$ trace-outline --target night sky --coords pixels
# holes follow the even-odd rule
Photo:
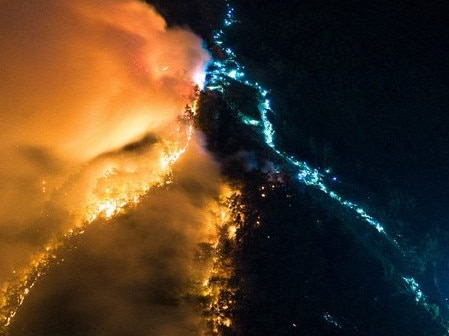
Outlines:
[[[445,220],[447,204],[448,139],[447,132],[449,121],[446,111],[449,99],[447,62],[449,50],[446,20],[449,14],[447,5],[443,2],[383,1],[360,2],[356,1],[290,1],[282,4],[249,2],[242,5],[246,15],[235,29],[236,37],[247,33],[250,40],[237,39],[236,51],[248,59],[248,67],[256,66],[256,62],[265,62],[266,68],[255,69],[254,76],[272,90],[275,109],[279,114],[272,117],[280,132],[279,140],[288,151],[309,160],[316,166],[331,167],[349,180],[367,188],[383,199],[394,198],[397,192],[414,201],[418,216],[423,215],[416,224],[417,228],[432,226],[436,222]]]
[[[445,220],[448,161],[447,131],[449,122],[446,111],[449,97],[448,86],[448,65],[449,41],[446,23],[449,13],[446,2],[434,0],[425,2],[415,1],[338,1],[287,1],[280,3],[272,1],[235,1],[239,22],[231,28],[227,35],[234,50],[247,68],[249,75],[269,88],[276,113],[271,117],[277,128],[279,144],[287,151],[323,168],[332,167],[347,180],[376,193],[381,199],[394,198],[396,194],[412,200],[418,210],[419,222],[426,221],[425,227]],[[210,28],[217,24],[215,15],[220,12],[220,5],[202,5],[200,0],[179,5],[175,2],[164,4],[154,1],[173,23],[189,25],[207,41]]]
[[[375,233],[363,230],[346,214],[342,214],[325,200],[312,196],[312,201],[302,194],[295,205],[295,213],[290,213],[292,205],[275,197],[269,207],[251,198],[248,202],[266,216],[265,229],[241,232],[244,243],[237,259],[243,264],[241,278],[251,280],[241,300],[248,305],[241,312],[242,335],[326,335],[438,335],[444,332],[431,324],[433,319],[418,309],[390,272],[415,273],[442,311],[447,314],[448,275],[447,248],[449,227],[447,222],[449,155],[448,139],[449,119],[446,112],[449,101],[449,38],[447,25],[449,6],[443,1],[416,2],[412,1],[285,1],[235,1],[238,22],[229,29],[225,40],[246,68],[246,74],[269,90],[274,112],[268,116],[276,129],[275,141],[282,150],[323,170],[329,168],[337,178],[333,188],[361,204],[384,223],[406,252],[404,260],[375,239]],[[210,147],[224,157],[233,151],[253,149],[263,157],[264,151],[248,141],[249,136],[237,126],[217,127],[222,133],[221,139],[212,133]],[[341,316],[343,328],[322,325],[325,306]],[[205,20],[200,11],[194,13],[203,19],[189,24],[207,39]],[[176,24],[182,22],[182,11],[178,12],[175,5],[166,9]],[[308,286],[313,286],[314,299],[309,301]],[[312,230],[307,226],[317,221],[321,224]],[[239,97],[247,97],[237,88],[233,88]],[[198,1],[192,7],[194,11],[201,6]],[[289,328],[293,325],[303,325],[303,329]],[[223,115],[221,123],[231,122]],[[234,92],[224,96],[233,98]]]

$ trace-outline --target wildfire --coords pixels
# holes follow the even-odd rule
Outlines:
[[[114,166],[105,168],[103,174],[98,177],[95,187],[87,201],[87,205],[82,209],[76,209],[78,218],[71,227],[61,237],[49,241],[32,259],[29,266],[22,270],[13,272],[13,278],[10,282],[2,284],[0,300],[0,332],[11,324],[18,310],[40,278],[45,275],[51,265],[64,261],[58,255],[58,251],[69,243],[73,237],[82,235],[85,231],[86,227],[98,220],[108,220],[125,212],[138,204],[143,196],[148,194],[152,189],[164,186],[172,182],[172,168],[186,150],[193,134],[193,117],[196,112],[196,95],[191,105],[187,105],[186,110],[180,119],[176,134],[177,140],[166,140],[163,146],[160,146],[159,163],[152,171],[143,173],[136,169],[123,168]],[[147,168],[144,163],[143,168]]]
[[[215,229],[216,233],[215,238],[211,243],[212,248],[211,259],[212,264],[207,277],[202,283],[203,293],[207,303],[205,308],[206,314],[210,329],[211,335],[222,335],[224,329],[229,329],[233,327],[233,322],[232,317],[235,306],[235,297],[237,290],[236,285],[232,285],[231,281],[235,274],[235,267],[231,253],[225,246],[231,246],[235,247],[238,228],[237,218],[243,215],[239,213],[236,199],[239,194],[239,190],[228,185],[223,185],[223,189],[219,199],[213,211],[215,215]]]
[[[173,179],[172,169],[183,154],[192,135],[197,96],[192,93],[192,86],[204,84],[206,64],[210,58],[200,38],[188,30],[170,27],[155,8],[140,0],[82,0],[71,2],[35,2],[31,5],[25,0],[0,2],[0,34],[2,41],[11,47],[1,49],[0,58],[4,70],[0,76],[2,116],[0,139],[3,162],[0,172],[3,190],[0,194],[1,232],[9,232],[1,237],[0,320],[0,335],[4,334],[19,309],[38,281],[54,265],[62,261],[61,256],[92,223],[106,222],[130,210],[155,189],[167,186]],[[33,57],[28,57],[27,50],[33,50]],[[186,103],[186,110],[180,115]]]

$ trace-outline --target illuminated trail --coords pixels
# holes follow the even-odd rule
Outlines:
[[[268,90],[264,88],[258,83],[247,79],[244,70],[244,66],[239,63],[237,56],[232,49],[225,45],[224,39],[227,28],[238,22],[234,15],[235,9],[226,1],[227,12],[222,27],[213,34],[214,43],[226,54],[225,59],[215,59],[209,64],[206,88],[210,90],[222,93],[234,82],[243,84],[256,90],[259,101],[258,109],[260,114],[260,121],[241,114],[241,122],[255,128],[263,135],[266,145],[272,149],[282,161],[286,162],[288,167],[295,171],[297,179],[305,185],[321,191],[346,209],[353,211],[358,218],[366,223],[380,234],[405,257],[406,254],[396,240],[389,235],[384,225],[357,203],[348,200],[331,189],[326,181],[335,181],[335,177],[330,176],[328,171],[323,172],[310,166],[305,162],[299,160],[277,148],[274,139],[275,131],[268,117],[269,113],[273,113],[268,95]],[[449,336],[449,322],[442,318],[437,316],[433,308],[435,304],[430,303],[428,297],[423,292],[418,282],[411,276],[399,275],[405,287],[414,297],[415,301],[431,314],[433,318],[438,319]]]
[[[12,280],[2,286],[0,300],[0,335],[6,332],[6,328],[11,324],[15,316],[34,286],[48,271],[54,265],[64,261],[58,254],[62,248],[69,246],[73,238],[81,236],[88,226],[100,220],[108,220],[123,213],[139,204],[140,200],[152,190],[172,183],[172,167],[186,150],[193,134],[193,119],[197,109],[197,101],[198,91],[197,95],[180,118],[176,132],[177,140],[166,140],[162,145],[159,151],[159,165],[153,171],[142,174],[139,169],[144,170],[149,167],[125,168],[108,165],[104,167],[102,176],[97,177],[97,185],[84,208],[75,210],[72,227],[60,237],[49,241],[33,259],[28,267],[19,271],[14,271]]]

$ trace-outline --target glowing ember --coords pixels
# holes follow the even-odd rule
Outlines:
[[[165,145],[160,152],[159,166],[150,172],[141,173],[138,169],[134,169],[121,171],[120,167],[110,167],[105,170],[103,176],[98,177],[96,186],[87,202],[87,206],[83,209],[77,210],[80,214],[74,225],[60,238],[52,240],[33,258],[28,268],[20,271],[14,271],[14,278],[8,283],[4,283],[2,287],[2,294],[0,298],[0,319],[4,328],[9,326],[26,297],[39,279],[46,273],[53,263],[63,261],[58,256],[58,250],[67,245],[72,238],[83,234],[86,227],[97,220],[107,220],[123,213],[131,207],[137,205],[142,197],[150,192],[152,188],[157,188],[170,183],[172,178],[171,169],[185,151],[193,133],[193,118],[182,118],[182,122],[177,131],[186,128],[183,141],[166,141]],[[195,114],[196,103],[187,106],[189,113]],[[146,168],[145,164],[142,168]]]
[[[205,297],[207,303],[205,307],[207,318],[212,335],[222,335],[224,328],[232,329],[233,325],[232,318],[232,312],[235,307],[235,296],[238,289],[234,286],[230,282],[235,272],[235,268],[233,258],[229,253],[224,251],[224,247],[229,244],[234,245],[238,228],[237,218],[242,218],[242,214],[238,211],[239,205],[237,200],[240,193],[237,189],[224,185],[217,207],[214,210],[216,220],[215,225],[217,233],[214,240],[209,244],[212,248],[212,265],[209,276],[202,282],[203,290],[203,297]]]

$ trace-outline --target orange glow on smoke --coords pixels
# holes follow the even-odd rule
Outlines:
[[[179,160],[192,136],[192,113],[196,110],[193,85],[204,80],[204,66],[208,58],[198,38],[190,32],[179,29],[168,29],[163,18],[145,3],[135,0],[82,0],[61,2],[54,0],[33,2],[17,0],[0,2],[0,44],[9,48],[0,48],[0,111],[0,148],[3,156],[0,171],[0,232],[5,233],[0,236],[0,327],[9,325],[38,279],[42,277],[52,263],[59,262],[58,250],[74,236],[82,234],[86,226],[100,219],[110,219],[137,205],[142,197],[154,189],[171,183],[173,165]],[[122,149],[131,143],[136,143],[135,149]],[[186,104],[190,105],[191,111],[183,113]],[[42,241],[48,241],[43,248]]]
[[[5,282],[2,287],[2,294],[0,302],[0,319],[6,327],[9,325],[27,296],[39,278],[43,276],[50,265],[58,259],[58,251],[69,240],[74,236],[83,235],[85,227],[100,219],[107,220],[115,216],[125,213],[127,209],[138,204],[141,198],[151,190],[171,183],[171,173],[172,167],[185,151],[193,133],[193,120],[189,120],[188,124],[183,126],[187,128],[185,143],[168,142],[168,146],[158,148],[155,154],[160,157],[139,157],[132,161],[133,165],[132,169],[127,168],[127,162],[117,161],[112,166],[108,159],[104,174],[96,177],[96,186],[90,190],[90,195],[85,201],[86,206],[74,210],[79,214],[74,224],[62,237],[49,241],[46,245],[32,260],[28,267],[19,272],[14,271],[14,279],[9,282]],[[192,108],[196,107],[194,102]]]

